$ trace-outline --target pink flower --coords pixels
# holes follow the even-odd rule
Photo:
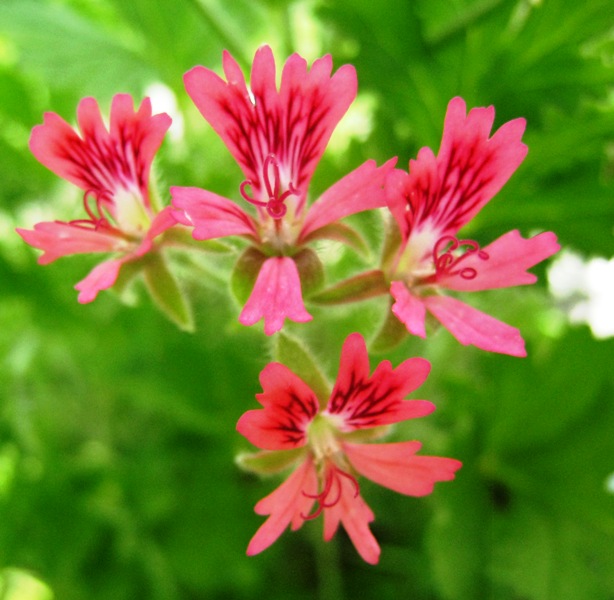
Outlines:
[[[467,116],[465,101],[457,97],[450,101],[445,119],[442,142],[437,156],[428,148],[421,149],[416,160],[410,160],[409,173],[396,169],[388,177],[385,185],[388,205],[400,229],[400,246],[385,268],[394,302],[392,311],[412,334],[425,337],[425,318],[427,310],[464,345],[472,344],[484,350],[525,357],[524,341],[518,330],[487,315],[454,298],[439,294],[440,290],[473,291],[532,284],[537,278],[526,270],[557,252],[559,246],[553,233],[546,232],[525,240],[517,230],[508,232],[483,249],[475,241],[456,237],[458,230],[472,219],[508,180],[526,156],[527,147],[520,141],[526,125],[524,119],[516,119],[504,124],[489,138],[494,119],[494,108],[473,108]]]
[[[41,163],[55,173],[83,190],[84,217],[67,222],[61,221],[42,222],[35,225],[33,230],[20,229],[16,230],[27,243],[43,251],[38,263],[47,264],[63,256],[79,253],[110,252],[117,256],[96,266],[89,275],[75,286],[80,292],[78,299],[82,304],[94,300],[99,291],[109,288],[114,284],[122,266],[143,256],[154,249],[156,237],[176,224],[169,206],[160,211],[150,193],[149,180],[151,163],[171,123],[170,117],[165,114],[152,115],[150,99],[145,99],[135,113],[131,95],[117,94],[112,101],[109,131],[104,125],[97,102],[92,98],[85,98],[78,104],[77,117],[80,135],[56,113],[45,113],[44,124],[34,127],[30,140],[30,149]]]
[[[432,493],[435,482],[451,480],[462,464],[454,459],[416,455],[422,444],[416,441],[379,444],[363,443],[381,437],[389,425],[432,413],[435,405],[423,400],[404,400],[405,396],[420,386],[427,377],[430,367],[428,361],[418,358],[407,359],[394,370],[389,361],[382,361],[370,377],[368,356],[364,340],[360,334],[354,333],[346,339],[342,351],[337,381],[325,407],[306,383],[281,363],[270,363],[259,376],[263,391],[257,398],[263,408],[246,412],[238,421],[237,430],[253,444],[265,451],[256,455],[256,460],[268,461],[273,455],[279,455],[281,464],[292,462],[298,465],[286,481],[272,493],[256,504],[255,512],[269,516],[249,543],[247,555],[257,554],[273,543],[289,525],[296,531],[305,521],[324,514],[324,540],[331,540],[341,522],[363,560],[373,564],[378,561],[380,549],[368,526],[375,516],[361,497],[357,476],[362,475],[381,485],[406,495],[421,496]]]
[[[254,210],[247,212],[233,201],[202,189],[178,187],[171,188],[177,218],[181,223],[194,227],[193,237],[199,241],[228,236],[241,236],[249,240],[262,256],[261,266],[249,299],[239,318],[243,324],[250,325],[263,318],[267,335],[280,330],[286,318],[301,322],[312,319],[304,307],[301,285],[305,280],[294,258],[312,239],[331,238],[352,244],[357,234],[337,221],[351,214],[385,205],[383,186],[385,176],[393,168],[393,160],[378,169],[373,161],[368,161],[335,184],[308,208],[307,195],[310,180],[334,129],[355,98],[357,86],[355,70],[350,64],[343,66],[331,77],[332,61],[330,55],[316,60],[309,71],[305,60],[294,53],[284,65],[279,90],[276,84],[276,67],[271,49],[265,45],[255,53],[249,89],[238,65],[227,51],[223,56],[224,80],[212,71],[201,66],[195,67],[184,76],[186,90],[204,117],[220,136],[241,168],[246,178],[239,190],[243,200],[252,205]]]

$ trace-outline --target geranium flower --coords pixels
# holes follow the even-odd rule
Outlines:
[[[242,324],[251,325],[264,318],[264,332],[269,335],[282,328],[285,317],[301,323],[312,319],[304,305],[301,286],[309,279],[306,270],[319,268],[317,258],[304,246],[315,239],[330,238],[353,244],[357,239],[355,232],[337,222],[344,217],[365,210],[385,206],[383,183],[385,176],[393,167],[393,160],[378,169],[374,161],[368,161],[335,184],[308,208],[307,197],[309,182],[335,127],[356,96],[357,85],[355,69],[345,64],[331,77],[332,61],[330,55],[316,60],[309,71],[305,60],[294,53],[284,65],[279,91],[277,87],[275,63],[271,49],[265,45],[255,53],[249,89],[238,65],[227,51],[222,57],[226,81],[209,69],[197,65],[184,78],[186,90],[203,116],[220,136],[241,168],[246,178],[239,190],[244,202],[252,205],[255,211],[247,212],[232,200],[198,188],[172,187],[173,205],[178,209],[175,214],[180,222],[194,227],[193,235],[198,241],[228,236],[242,236],[251,242],[250,264],[254,270],[251,294],[239,318]]]
[[[80,101],[76,112],[80,135],[56,113],[45,113],[44,124],[34,127],[30,140],[30,148],[35,157],[50,170],[83,190],[84,217],[74,220],[36,223],[33,230],[16,229],[27,243],[43,251],[38,263],[47,264],[69,254],[100,252],[113,253],[115,257],[99,264],[77,286],[79,303],[92,302],[100,291],[113,286],[123,265],[140,258],[156,249],[158,236],[176,224],[169,206],[160,210],[152,196],[149,183],[151,163],[171,123],[170,117],[165,113],[152,115],[151,102],[147,97],[135,112],[131,95],[119,94],[112,99],[109,130],[105,126],[96,100],[88,97]]]
[[[416,455],[422,444],[416,441],[377,444],[368,443],[382,436],[392,424],[430,414],[436,407],[426,400],[403,400],[424,382],[430,369],[429,361],[419,358],[407,359],[394,370],[389,361],[382,361],[370,376],[369,361],[364,338],[355,332],[347,337],[342,350],[337,381],[325,405],[305,382],[281,363],[269,363],[261,373],[260,380],[264,392],[256,396],[263,408],[246,412],[238,421],[237,430],[253,444],[265,451],[246,459],[253,464],[287,466],[292,463],[298,465],[286,481],[272,493],[256,504],[255,512],[269,516],[250,541],[247,553],[253,556],[270,546],[290,524],[294,531],[306,521],[324,515],[324,540],[331,540],[341,522],[363,560],[372,563],[378,562],[380,548],[369,527],[375,516],[361,496],[357,476],[362,475],[381,485],[406,495],[421,496],[432,493],[435,482],[451,480],[462,464],[455,459]]]
[[[467,114],[464,100],[458,97],[451,100],[448,106],[441,145],[437,156],[428,148],[421,149],[416,160],[410,160],[409,173],[396,168],[388,177],[385,185],[388,205],[401,232],[397,250],[388,254],[384,269],[395,302],[391,310],[412,334],[425,337],[425,318],[427,310],[464,345],[472,344],[484,350],[518,356],[526,356],[524,342],[518,330],[487,315],[455,298],[440,294],[440,290],[475,291],[535,283],[537,277],[526,270],[557,252],[559,246],[553,233],[545,232],[525,240],[517,230],[508,232],[483,249],[473,240],[458,238],[457,234],[502,187],[524,159],[528,148],[521,142],[526,120],[519,118],[506,123],[489,138],[494,119],[494,107],[474,108]]]

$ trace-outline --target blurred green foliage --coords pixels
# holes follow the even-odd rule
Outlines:
[[[30,129],[50,110],[72,122],[79,98],[94,94],[105,108],[115,92],[130,92],[140,99],[154,83],[162,83],[173,93],[185,132],[167,140],[156,166],[161,184],[198,185],[235,197],[241,172],[183,92],[182,74],[196,63],[219,69],[222,49],[228,48],[246,69],[259,44],[271,43],[279,62],[296,49],[310,60],[330,51],[337,66],[350,61],[358,69],[360,97],[315,175],[315,194],[369,157],[383,161],[396,154],[403,167],[422,145],[438,146],[447,100],[459,93],[471,106],[495,104],[498,124],[518,116],[527,117],[528,158],[504,189],[470,226],[472,237],[486,243],[514,227],[527,234],[546,229],[557,232],[563,246],[591,256],[613,256],[614,194],[614,43],[610,0],[399,0],[338,2],[258,0],[4,0],[0,5],[0,526],[0,597],[4,600],[112,600],[280,599],[366,597],[430,600],[612,600],[614,596],[614,379],[611,368],[614,341],[594,341],[586,328],[571,328],[547,294],[543,266],[539,286],[477,295],[481,308],[521,328],[528,342],[529,358],[520,360],[461,347],[445,331],[423,340],[409,340],[387,356],[396,364],[412,354],[428,357],[434,369],[420,395],[439,405],[434,416],[396,429],[398,439],[422,439],[425,453],[453,456],[465,462],[455,482],[438,485],[432,497],[406,498],[365,482],[361,490],[378,517],[373,528],[382,545],[382,561],[375,569],[362,563],[343,534],[330,544],[321,543],[321,522],[310,522],[257,557],[245,557],[246,543],[262,521],[251,509],[277,483],[248,476],[232,466],[235,453],[247,445],[233,430],[240,413],[255,406],[259,372],[271,355],[260,329],[238,326],[238,308],[229,297],[227,266],[220,257],[175,258],[178,275],[195,305],[196,334],[182,333],[163,319],[138,287],[129,306],[107,291],[91,305],[79,306],[72,286],[96,263],[90,256],[65,259],[43,268],[13,230],[48,218],[74,218],[80,207],[77,195],[35,161],[26,147]],[[289,327],[307,339],[332,378],[343,338],[353,330],[371,337],[383,319],[386,302],[371,300],[347,309],[313,307],[314,323]],[[377,254],[382,232],[372,215],[354,219]],[[341,254],[328,272],[334,277],[356,263],[351,254]]]

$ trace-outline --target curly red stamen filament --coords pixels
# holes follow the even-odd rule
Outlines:
[[[111,203],[112,201],[109,195],[105,192],[90,189],[85,191],[83,197],[83,206],[90,219],[79,219],[67,222],[71,225],[88,229],[93,229],[97,231],[101,229],[116,231],[104,213],[104,202]],[[94,200],[94,205],[92,208],[90,200],[92,197]]]
[[[247,193],[246,188],[254,186],[251,180],[246,180],[241,183],[240,188],[240,192],[243,198],[247,201],[257,206],[266,207],[268,203],[254,199],[251,195]]]
[[[359,493],[359,485],[355,477],[333,465],[332,467],[326,469],[326,472],[322,491],[316,494],[309,494],[303,491],[302,494],[307,497],[315,499],[318,504],[317,508],[312,514],[306,515],[301,513],[301,517],[305,520],[311,520],[317,518],[325,508],[329,508],[333,507],[340,501],[342,493],[342,477],[348,479],[352,484],[354,488],[354,497],[357,497]],[[332,500],[329,497],[336,486],[336,491]]]
[[[467,280],[474,279],[478,273],[474,267],[461,267],[461,263],[465,261],[468,257],[475,255],[482,260],[489,260],[489,254],[480,249],[478,243],[472,240],[459,240],[453,236],[447,235],[441,237],[436,243],[433,250],[433,258],[436,275],[458,275],[462,278]],[[459,251],[463,254],[454,254],[455,251]]]
[[[263,167],[264,181],[269,199],[277,198],[279,195],[280,179],[280,175],[278,163],[273,155],[268,155],[265,159]],[[271,188],[270,172],[272,171],[273,175],[273,188]]]
[[[275,219],[280,219],[287,213],[287,208],[284,202],[290,195],[299,195],[299,190],[290,182],[287,190],[280,194],[281,188],[281,177],[278,163],[274,155],[270,154],[265,159],[262,170],[264,184],[268,198],[266,202],[254,198],[252,193],[248,193],[247,188],[249,187],[253,189],[253,182],[250,180],[244,180],[240,186],[240,192],[243,198],[250,203],[260,207],[265,208],[270,216]]]

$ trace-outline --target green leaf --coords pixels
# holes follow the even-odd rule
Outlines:
[[[32,574],[24,570],[15,568],[3,568],[0,572],[0,597],[9,600],[12,598],[22,597],[26,593],[28,600],[53,600],[54,596],[53,592],[43,581]]]
[[[496,451],[512,452],[521,449],[546,446],[572,429],[584,418],[590,415],[611,364],[614,353],[614,343],[610,341],[595,343],[586,328],[579,328],[569,332],[547,355],[537,357],[531,362],[517,361],[501,371],[489,395],[498,400],[493,404],[494,418],[487,437]]]
[[[507,513],[494,516],[492,535],[495,542],[488,568],[496,588],[500,590],[496,597],[520,597],[532,600],[610,600],[613,587],[604,583],[604,576],[614,568],[614,559],[611,550],[614,537],[601,534],[583,523],[570,519],[564,519],[532,501],[527,501],[512,507]]]
[[[35,118],[31,99],[27,87],[17,73],[13,73],[3,69],[0,72],[0,116],[9,117],[23,125],[29,127]]]
[[[436,491],[435,512],[427,528],[425,544],[437,590],[443,600],[485,600],[489,598],[483,564],[484,559],[489,553],[489,538],[485,523],[485,517],[490,509],[486,490],[482,485],[473,463],[466,460],[462,452],[454,456],[463,456],[464,465],[455,478],[445,489]]]
[[[112,37],[95,22],[84,18],[67,6],[27,0],[6,0],[0,4],[0,31],[8,34],[18,45],[20,64],[43,75],[46,81],[52,82],[55,88],[74,88],[89,93],[103,94],[120,88],[136,91],[135,87],[152,78],[152,69],[137,57],[122,40]]]
[[[496,541],[490,567],[492,579],[505,597],[514,595],[532,600],[547,600],[560,597],[552,593],[552,583],[555,578],[563,578],[565,574],[554,572],[555,563],[556,540],[550,523],[530,505],[525,504],[515,507],[504,515],[495,515],[493,526],[493,537]]]

